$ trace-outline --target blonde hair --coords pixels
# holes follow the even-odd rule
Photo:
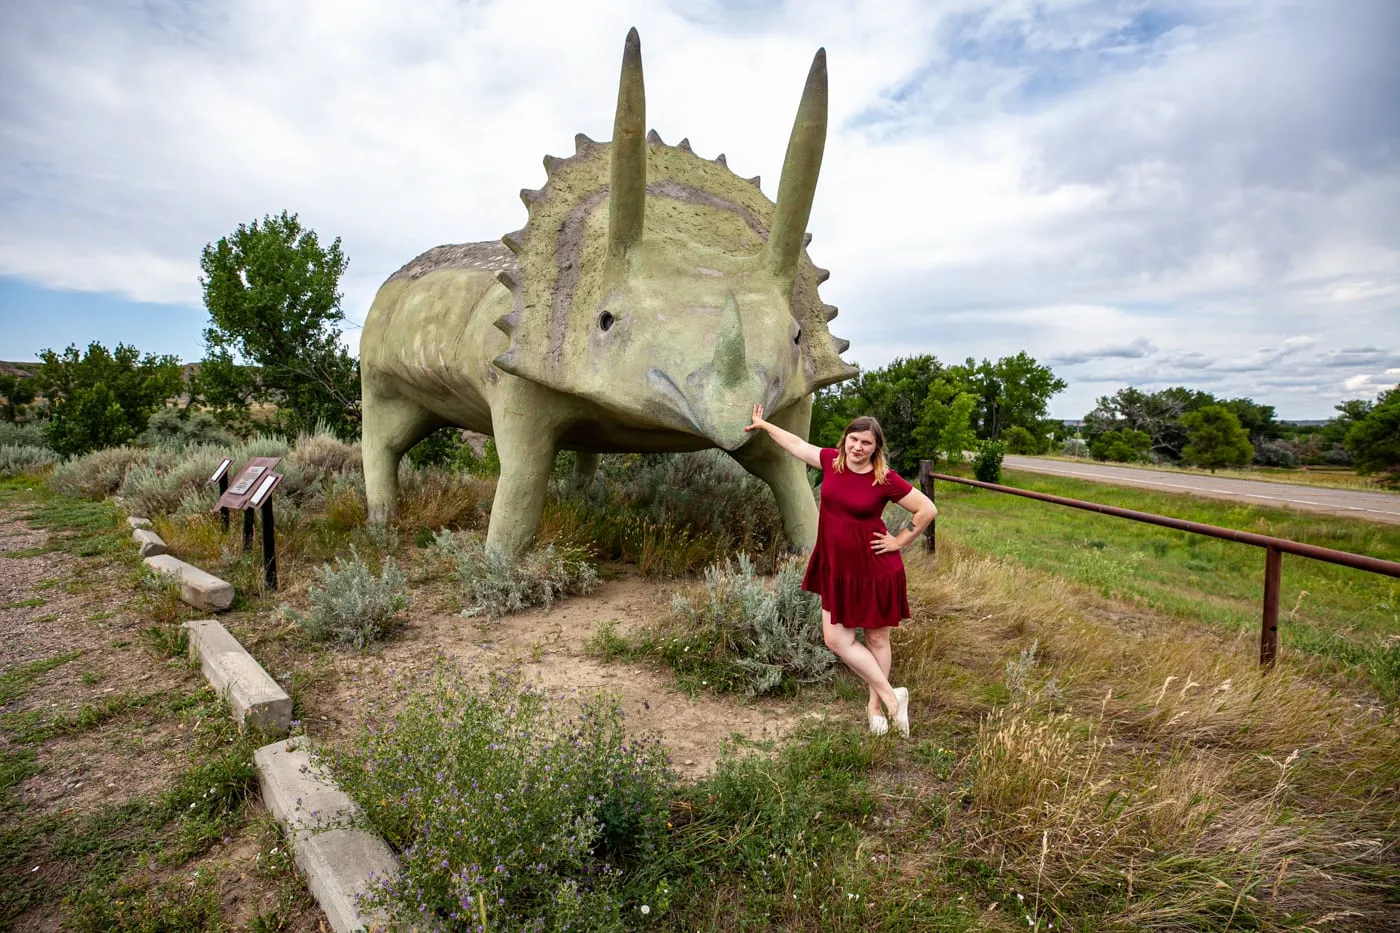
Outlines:
[[[885,439],[883,431],[877,420],[869,416],[860,416],[851,421],[844,429],[833,465],[834,472],[843,472],[845,468],[845,441],[849,434],[862,431],[871,433],[875,440],[875,449],[871,457],[873,469],[873,481],[875,485],[883,485],[887,483],[889,470],[885,455]]]

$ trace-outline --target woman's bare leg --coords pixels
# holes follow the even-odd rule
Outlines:
[[[855,630],[833,623],[829,611],[822,610],[824,643],[854,672],[865,682],[888,711],[888,715],[893,717],[898,709],[898,699],[875,655],[864,645],[857,640]]]
[[[876,660],[882,673],[888,682],[892,659],[890,627],[865,629],[865,646]],[[870,686],[867,708],[868,715],[882,715],[881,701],[874,688]]]

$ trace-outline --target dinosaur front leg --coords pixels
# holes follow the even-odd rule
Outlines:
[[[379,393],[367,385],[364,389],[362,439],[362,451],[369,522],[383,525],[397,510],[398,490],[398,465],[403,454],[438,425],[426,410],[412,402]]]
[[[575,456],[575,468],[573,478],[574,488],[581,490],[589,489],[594,480],[598,469],[600,457],[598,453],[594,452],[576,451]]]
[[[493,408],[493,433],[501,467],[488,526],[487,547],[508,554],[520,554],[530,546],[537,532],[552,471],[561,426],[548,415],[549,403],[530,397],[537,394],[522,386],[510,401]]]
[[[763,433],[731,454],[746,470],[766,483],[772,489],[784,523],[784,529],[791,549],[799,551],[810,551],[817,539],[818,511],[807,477],[806,465],[777,446],[767,435]],[[770,418],[770,422],[805,438],[809,429],[811,403],[809,398]]]

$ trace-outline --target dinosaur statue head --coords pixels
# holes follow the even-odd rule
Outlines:
[[[695,155],[686,139],[673,148],[645,129],[645,102],[639,37],[633,29],[625,45],[613,141],[605,145],[579,135],[574,157],[544,159],[549,178],[543,190],[521,192],[531,216],[525,228],[502,239],[517,256],[516,270],[499,275],[513,295],[513,309],[496,322],[512,343],[493,363],[502,370],[604,406],[620,420],[644,428],[664,428],[692,434],[731,451],[744,444],[753,404],[778,412],[821,387],[850,377],[856,370],[839,359],[847,344],[832,337],[826,326],[837,310],[821,302],[816,287],[828,277],[806,257],[806,229],[823,153],[827,117],[826,54],[820,49],[812,64],[787,151],[776,206],[760,193],[757,179],[742,180],[728,170],[723,154],[711,162]]]

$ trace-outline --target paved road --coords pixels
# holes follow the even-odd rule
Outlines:
[[[1161,471],[1109,466],[1090,462],[1070,462],[1022,456],[1006,456],[1003,465],[1009,469],[1075,477],[1080,479],[1246,502],[1258,505],[1285,507],[1362,519],[1400,524],[1400,495],[1218,477],[1173,471]]]

